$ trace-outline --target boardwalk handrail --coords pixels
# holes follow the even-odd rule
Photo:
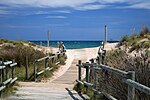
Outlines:
[[[128,85],[128,100],[134,100],[135,90],[135,88],[149,95],[150,95],[150,88],[135,81],[135,75],[134,71],[127,71],[129,72],[124,71],[111,67],[104,65],[100,65],[93,63],[89,63],[85,62],[87,63],[81,63],[76,65],[80,68],[87,68],[88,65],[90,68],[90,69],[94,69],[98,71],[98,70],[102,70],[103,69],[109,71],[122,77],[123,78],[127,79],[124,81],[122,81]],[[83,84],[89,87],[89,86],[93,88],[94,89],[94,84],[88,82],[87,80],[83,82],[81,80],[77,80],[78,83]],[[110,94],[105,93],[105,95],[102,91],[102,94],[106,96]],[[88,75],[87,74],[88,74],[90,73],[86,73],[86,75],[86,79]],[[96,91],[98,92],[98,90],[94,90]],[[80,71],[79,73],[81,73]],[[80,75],[79,77],[81,77]],[[79,86],[78,88],[80,88]]]
[[[81,91],[80,88],[80,84],[85,84],[83,85],[87,86],[87,89],[91,89],[95,93],[106,95],[104,96],[111,100],[115,100],[117,99],[112,96],[102,91],[98,91],[96,88],[96,79],[94,83],[94,84],[89,82],[89,70],[93,70],[94,71],[94,75],[95,79],[97,78],[96,75],[97,77],[95,70],[99,71],[102,70],[109,72],[111,72],[119,76],[121,76],[122,80],[123,80],[122,82],[127,84],[128,86],[128,92],[127,99],[130,100],[134,100],[135,96],[135,89],[139,89],[138,90],[143,92],[149,95],[150,95],[150,88],[135,81],[135,72],[133,71],[128,71],[128,72],[120,70],[116,68],[111,67],[103,64],[103,61],[98,60],[100,59],[103,60],[102,55],[102,54],[100,55],[96,58],[90,59],[90,62],[92,63],[87,62],[85,63],[81,63],[81,60],[78,61],[78,64],[75,65],[78,66],[79,70],[78,71],[78,78],[77,82],[79,83],[77,86],[77,88],[79,92]],[[85,68],[86,70],[86,75],[85,77],[86,81],[81,82],[81,68]]]
[[[8,86],[6,85],[9,85],[13,83],[17,80],[17,77],[15,77],[14,70],[15,70],[15,66],[17,66],[17,63],[13,62],[15,61],[11,61],[3,62],[2,60],[2,64],[0,66],[0,73],[1,71],[0,76],[0,80],[1,78],[0,82],[0,86],[1,84],[0,89],[0,94],[1,94],[3,90]],[[9,72],[10,71],[11,68],[11,76]]]
[[[150,95],[150,88],[146,86],[134,81],[130,79],[128,79],[124,82],[127,84],[137,89],[138,89],[138,90]]]
[[[47,65],[48,61],[48,60],[52,60],[52,63],[55,63],[56,65],[60,63],[61,62],[55,62],[55,60],[60,58],[60,55],[65,55],[65,52],[61,52],[63,53],[57,53],[52,56],[48,56],[38,59],[35,60],[34,65],[34,80],[36,81],[37,80],[37,76],[38,76],[48,70],[49,71],[53,69],[54,68],[51,68]],[[39,62],[42,62],[40,61],[44,61],[45,65],[44,63],[44,69],[38,72],[37,71],[37,65],[35,65]]]

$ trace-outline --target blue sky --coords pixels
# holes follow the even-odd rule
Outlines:
[[[150,0],[0,0],[0,38],[4,38],[16,40],[47,40],[47,31],[49,30],[51,34],[50,36],[51,40],[104,40],[104,26],[107,25],[108,27],[108,40],[119,40],[122,36],[127,35],[131,35],[133,32],[138,34],[142,26],[150,27]]]

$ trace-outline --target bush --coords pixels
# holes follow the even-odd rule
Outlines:
[[[125,42],[129,41],[129,37],[130,36],[126,35],[122,37],[121,42]]]
[[[35,59],[37,59],[45,56],[46,55],[42,52],[34,49],[33,47],[29,46],[25,46],[22,44],[12,45],[14,44],[10,44],[8,45],[3,45],[0,50],[0,58],[3,58],[5,60],[10,60],[15,59],[15,60],[18,64],[18,66],[24,66],[26,65],[25,61],[26,63],[26,55],[29,59],[29,63],[33,63]]]

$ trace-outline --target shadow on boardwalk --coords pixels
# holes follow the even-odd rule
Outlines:
[[[75,97],[77,96],[73,96],[77,93],[74,93],[70,90],[68,88],[64,88],[68,91],[68,93],[73,99],[74,100],[79,100],[79,99]],[[84,96],[80,93],[77,94],[83,99],[81,100],[88,100],[84,97],[86,96]]]

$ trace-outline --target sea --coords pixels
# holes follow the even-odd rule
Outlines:
[[[67,50],[68,49],[75,49],[88,48],[97,47],[102,45],[102,41],[62,41],[64,44]],[[29,41],[31,42],[38,45],[47,46],[47,41]],[[58,41],[50,41],[50,43],[49,43],[51,47],[58,47]],[[112,43],[115,42],[119,42],[117,41],[109,41],[108,42]]]

